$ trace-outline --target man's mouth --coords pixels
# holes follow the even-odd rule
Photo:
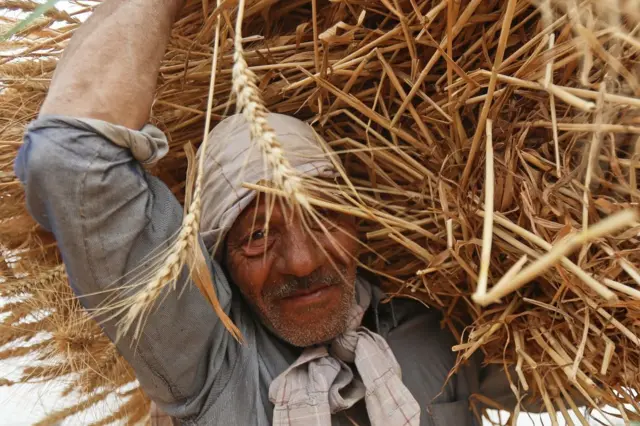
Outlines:
[[[309,297],[310,298],[333,286],[325,283],[318,283],[320,284],[312,285],[311,287],[300,289],[290,294],[282,299],[286,301],[288,300],[305,297],[305,298]]]
[[[321,306],[334,302],[341,296],[343,287],[341,276],[345,272],[335,274],[330,271],[319,269],[304,277],[289,277],[277,286],[273,286],[267,287],[264,296],[264,300],[274,303],[279,304],[281,309],[289,311],[298,311],[301,309],[307,309],[313,306]]]

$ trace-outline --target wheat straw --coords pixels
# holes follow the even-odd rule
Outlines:
[[[546,269],[586,242],[594,240],[602,236],[607,235],[633,225],[639,218],[637,211],[633,210],[626,210],[615,214],[603,220],[597,224],[555,245],[549,252],[527,267],[514,277],[510,282],[505,282],[502,287],[495,286],[485,295],[476,297],[476,302],[485,306],[498,300],[511,292],[516,290],[540,274]]]
[[[202,146],[203,153],[200,157],[193,194],[189,196],[192,200],[188,207],[180,229],[175,241],[167,251],[165,258],[160,261],[161,265],[152,277],[149,282],[140,284],[140,289],[124,303],[120,311],[124,311],[124,315],[119,321],[118,338],[122,337],[135,323],[134,336],[137,340],[143,331],[145,316],[159,299],[164,289],[169,288],[175,290],[178,278],[184,266],[191,262],[191,276],[208,299],[221,321],[236,339],[241,339],[240,332],[221,308],[212,281],[207,272],[206,264],[200,248],[198,234],[200,222],[202,182],[205,170],[204,161],[209,131],[212,105],[217,67],[218,50],[220,33],[220,21],[218,17],[216,27],[211,76],[209,87],[205,129]],[[220,7],[220,0],[216,6]]]
[[[492,121],[487,119],[486,126],[486,150],[485,155],[486,159],[485,182],[485,211],[489,213],[484,215],[483,228],[483,238],[478,286],[472,300],[476,301],[486,295],[488,274],[490,263],[492,237],[493,233],[494,187],[493,145],[492,132]]]
[[[227,116],[234,103],[241,109],[257,98],[260,110],[294,115],[310,123],[345,165],[338,183],[311,183],[327,194],[328,200],[305,197],[311,207],[328,208],[357,217],[365,244],[360,244],[360,267],[378,274],[384,290],[396,297],[406,296],[443,311],[443,323],[457,340],[460,364],[471,350],[489,364],[516,365],[511,389],[524,407],[535,402],[558,410],[556,422],[573,410],[580,425],[588,424],[576,404],[635,404],[633,391],[640,388],[638,321],[639,225],[574,246],[581,254],[550,259],[549,254],[575,236],[572,231],[592,230],[600,219],[638,206],[638,125],[637,28],[640,17],[628,3],[562,0],[501,2],[409,0],[345,2],[259,2],[241,6],[239,22],[234,2],[223,2],[211,12],[208,3],[187,0],[162,65],[151,120],[169,136],[170,153],[149,171],[162,179],[185,206],[187,220],[198,194],[194,174],[193,155],[183,145],[206,140],[202,133]],[[133,372],[72,296],[62,268],[44,279],[61,262],[53,238],[28,219],[23,194],[12,165],[25,125],[36,116],[57,61],[75,26],[51,14],[5,45],[9,49],[0,62],[0,172],[0,213],[0,291],[12,298],[0,340],[21,349],[2,348],[2,357],[29,353],[29,368],[7,384],[75,376],[64,392],[88,395],[133,384]],[[275,177],[271,185],[246,186],[300,207],[305,201],[304,183],[275,157],[287,158],[274,140],[254,138]],[[185,243],[186,257],[171,260],[188,266],[194,282],[215,308],[215,290],[202,253],[194,247],[194,224]],[[484,308],[472,301],[484,275],[500,290],[544,262],[531,281]],[[108,413],[132,424],[148,415],[145,395],[136,392],[123,401],[127,414]],[[130,296],[153,279],[153,270],[135,270],[119,290]],[[150,255],[150,263],[161,266],[173,244],[166,244]],[[492,155],[483,154],[487,120],[491,120]],[[634,422],[639,416],[628,409],[620,416]],[[237,59],[244,70],[239,81],[233,72]],[[488,160],[492,160],[493,178],[486,180]],[[138,320],[144,324],[149,310],[143,309]],[[215,52],[239,44],[242,50]],[[489,218],[493,223],[490,234],[483,231]],[[168,285],[160,297],[173,297]],[[599,386],[590,388],[585,375]],[[517,407],[508,421],[516,422]],[[40,359],[53,364],[43,369]]]

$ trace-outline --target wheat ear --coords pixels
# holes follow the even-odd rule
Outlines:
[[[198,236],[201,208],[201,192],[204,169],[204,153],[199,160],[195,185],[190,204],[177,237],[173,244],[168,250],[162,265],[147,283],[143,283],[142,288],[124,303],[128,308],[119,322],[118,336],[124,334],[136,323],[134,335],[136,339],[140,336],[144,323],[145,314],[149,312],[153,305],[160,297],[165,287],[175,290],[177,279],[188,260],[192,280],[210,303],[223,324],[237,340],[243,340],[240,331],[222,309],[216,294],[213,281],[206,265],[206,260],[200,248]],[[220,34],[220,17],[218,17],[216,27],[210,84],[204,135],[201,147],[203,153],[206,152],[211,121]],[[220,0],[217,0],[217,7],[220,7]]]
[[[128,308],[118,323],[118,337],[128,332],[135,322],[136,324],[134,336],[137,340],[140,335],[143,324],[142,317],[149,311],[164,289],[168,287],[174,291],[177,279],[185,263],[194,234],[197,236],[197,226],[198,214],[192,210],[199,207],[199,200],[195,196],[187,214],[183,219],[183,223],[176,239],[166,253],[166,258],[161,262],[161,266],[146,284],[142,284],[142,288],[129,298],[125,304]]]
[[[64,265],[58,265],[43,273],[30,277],[4,282],[0,288],[0,296],[5,298],[18,297],[27,294],[33,294],[43,289],[51,290],[54,282],[65,279],[66,275]]]
[[[268,124],[267,117],[268,111],[265,106],[256,83],[257,78],[254,72],[249,68],[245,58],[242,42],[242,26],[245,4],[245,0],[239,0],[235,29],[234,48],[234,64],[232,72],[233,84],[233,91],[236,96],[237,107],[243,114],[249,124],[252,141],[258,146],[273,174],[272,180],[276,187],[283,190],[288,199],[293,201],[306,208],[311,208],[302,186],[302,181],[296,170],[289,163],[272,127]]]

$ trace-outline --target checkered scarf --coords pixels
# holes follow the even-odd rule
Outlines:
[[[369,418],[372,426],[420,425],[420,406],[402,382],[400,367],[386,341],[379,335],[360,325],[365,311],[371,300],[371,285],[358,279],[356,283],[359,301],[351,307],[348,330],[328,344],[306,348],[297,360],[271,383],[268,396],[275,406],[272,425],[277,426],[305,426],[310,425],[331,426],[331,415],[350,408],[364,397]],[[355,372],[351,364],[355,364]]]

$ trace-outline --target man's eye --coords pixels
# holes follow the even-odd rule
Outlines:
[[[266,237],[266,231],[264,230],[257,230],[250,235],[249,240],[250,241],[258,241]]]
[[[326,209],[317,209],[316,211],[318,215],[322,218],[327,219],[331,218],[336,215],[335,214],[333,211]]]
[[[243,242],[242,248],[244,252],[245,256],[251,257],[264,254],[274,241],[274,237],[273,233],[269,233],[268,229],[260,229],[252,232]]]

